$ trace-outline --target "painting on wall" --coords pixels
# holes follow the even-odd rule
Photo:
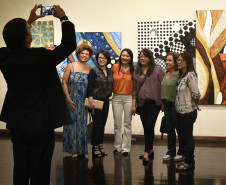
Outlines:
[[[92,67],[96,67],[97,65],[96,58],[95,60],[95,55],[98,51],[103,50],[104,50],[108,51],[112,59],[111,64],[108,65],[108,68],[111,68],[112,66],[120,56],[121,48],[121,32],[76,32],[76,39],[77,45],[84,43],[91,45],[94,49],[94,54],[87,63]],[[60,63],[57,67],[58,74],[62,79],[63,73],[64,71],[69,61],[70,60],[66,59]],[[78,60],[76,56],[74,51],[72,54],[76,62]]]
[[[195,36],[196,36],[195,32],[196,22],[194,21],[182,20],[180,21],[162,21],[142,22],[138,22],[138,53],[144,48],[148,48],[153,51],[156,63],[165,69],[165,57],[167,53],[171,52],[175,52],[180,53],[184,51],[189,51],[195,59]]]
[[[31,33],[32,35],[32,40],[31,47],[46,47],[53,48],[54,46],[54,34],[53,21],[36,21],[32,23]]]
[[[197,74],[198,72],[199,88],[201,93],[200,104],[226,104],[226,10],[197,10],[196,13],[196,66]]]

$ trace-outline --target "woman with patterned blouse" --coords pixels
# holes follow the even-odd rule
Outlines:
[[[134,75],[133,101],[132,108],[132,114],[135,115],[136,111],[136,103],[140,108],[140,118],[144,129],[145,145],[144,155],[139,156],[140,159],[144,159],[143,160],[146,165],[148,161],[154,157],[153,145],[154,137],[154,129],[156,121],[160,111],[161,103],[161,82],[164,76],[164,72],[160,66],[156,65],[153,55],[153,52],[148,49],[143,49],[140,53],[138,59],[138,65]],[[143,81],[143,85],[141,85]]]
[[[178,114],[178,127],[181,129],[186,148],[185,161],[184,163],[180,163],[176,169],[178,171],[184,171],[190,169],[194,169],[195,165],[194,157],[194,153],[195,145],[193,135],[193,124],[195,123],[197,116],[197,109],[200,110],[198,105],[198,101],[200,97],[200,93],[198,87],[198,81],[197,74],[194,68],[193,59],[193,58],[189,53],[185,52],[181,53],[177,60],[178,67],[179,71],[179,79],[177,89],[177,94],[176,98],[175,103],[176,110]]]
[[[112,93],[113,79],[113,72],[109,69],[107,67],[111,60],[110,55],[107,51],[101,50],[96,55],[96,60],[98,64],[98,66],[91,70],[88,77],[88,95],[90,104],[93,105],[93,99],[104,101],[103,109],[99,110],[95,109],[93,114],[92,115],[93,123],[93,127],[91,140],[92,148],[92,155],[93,157],[106,156],[107,154],[104,150],[103,146],[104,134],[105,127],[108,115],[109,109],[109,97],[110,97]]]

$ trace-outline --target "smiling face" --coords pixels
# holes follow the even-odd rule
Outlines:
[[[131,59],[130,55],[126,52],[128,51],[123,51],[121,55],[121,63],[125,65],[129,64],[129,63]]]
[[[176,67],[176,64],[172,55],[168,55],[166,58],[166,70],[168,71],[174,69],[175,71]]]
[[[90,58],[89,51],[88,50],[84,50],[79,54],[79,58],[78,56],[80,62],[87,62]]]
[[[103,67],[107,65],[107,59],[101,52],[98,56],[98,65],[101,67]]]
[[[144,67],[149,65],[150,59],[149,57],[145,56],[143,52],[141,52],[140,57],[140,62],[143,67],[144,65]]]
[[[185,60],[180,56],[179,56],[177,60],[178,69],[182,71],[187,71],[187,64]]]

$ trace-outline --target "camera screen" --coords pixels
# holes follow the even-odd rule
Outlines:
[[[41,15],[52,15],[56,13],[53,11],[51,6],[47,6],[49,7],[42,7],[41,10]]]

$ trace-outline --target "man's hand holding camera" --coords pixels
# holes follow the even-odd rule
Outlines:
[[[37,15],[36,12],[38,8],[42,8],[43,7],[42,4],[37,5],[37,3],[34,8],[31,10],[30,15],[27,21],[28,24],[30,25],[35,21],[40,18],[44,17],[44,15]],[[52,8],[53,11],[54,9],[55,14],[53,16],[60,19],[65,16],[66,16],[66,15],[63,9],[58,5],[54,5]]]

